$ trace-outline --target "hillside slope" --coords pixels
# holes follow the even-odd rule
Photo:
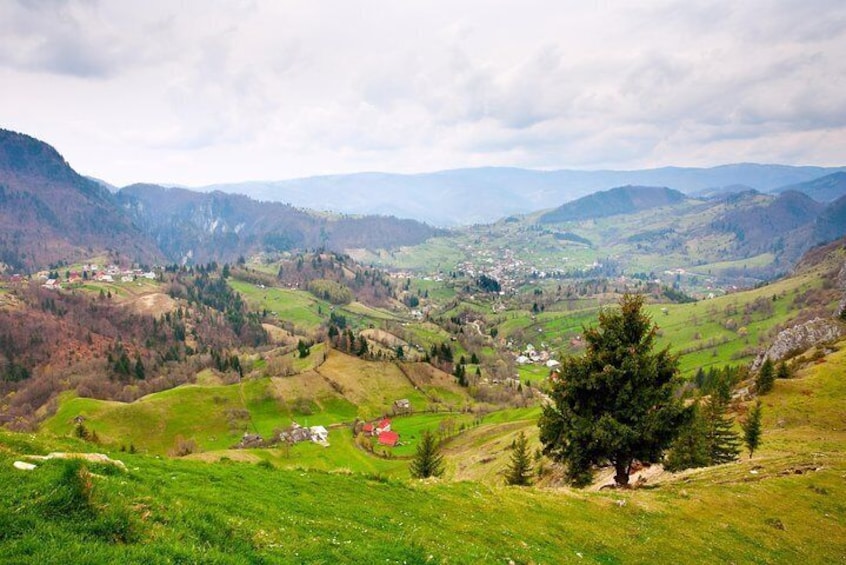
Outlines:
[[[169,561],[311,563],[405,562],[410,563],[553,563],[570,562],[609,563],[654,562],[657,556],[677,562],[718,563],[732,562],[837,563],[846,552],[846,524],[842,521],[846,491],[842,477],[846,469],[846,420],[840,406],[846,392],[846,350],[841,349],[799,372],[795,379],[777,382],[774,391],[764,398],[764,440],[754,459],[666,476],[645,489],[605,492],[489,486],[475,482],[411,481],[369,473],[274,470],[272,466],[225,462],[210,464],[108,452],[128,465],[126,473],[105,464],[31,460],[26,456],[57,451],[88,451],[90,446],[69,439],[0,432],[0,536],[5,559],[22,562],[49,561],[60,555],[66,561],[145,563]],[[13,461],[33,461],[38,468],[22,472],[12,467]]]
[[[54,148],[29,136],[0,129],[0,263],[4,263],[13,271],[31,271],[59,261],[82,260],[109,251],[128,261],[151,262],[159,256],[155,246],[121,209],[107,189],[77,174]]]
[[[556,223],[606,217],[624,214],[629,214],[651,209],[680,203],[685,200],[685,196],[681,192],[664,187],[638,186],[629,185],[595,193],[565,204],[550,212],[544,214],[538,219],[542,223]]]
[[[832,202],[846,195],[846,172],[841,171],[808,181],[779,188],[775,192],[780,193],[791,191],[801,192],[805,194],[816,201],[825,203]]]
[[[356,217],[333,217],[321,216],[277,202],[261,202],[242,195],[226,194],[222,192],[202,193],[179,188],[167,188],[155,185],[138,184],[122,188],[118,194],[119,201],[149,236],[155,239],[163,253],[172,261],[190,261],[200,263],[212,260],[233,262],[240,256],[246,256],[265,251],[288,251],[322,247],[340,251],[352,248],[389,249],[404,245],[415,245],[442,232],[417,221],[378,216]]]

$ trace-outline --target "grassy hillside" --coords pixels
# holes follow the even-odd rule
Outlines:
[[[776,332],[794,320],[806,320],[816,316],[834,316],[841,294],[835,279],[843,264],[844,249],[828,249],[824,257],[790,276],[760,287],[684,304],[653,304],[647,308],[653,320],[660,327],[659,346],[670,346],[680,357],[680,367],[683,374],[690,376],[700,368],[730,364],[748,364],[757,354],[758,349],[771,342]],[[552,352],[579,353],[580,343],[572,341],[582,333],[582,327],[594,325],[599,307],[617,305],[617,295],[598,295],[592,298],[561,299],[551,304],[544,312],[534,315],[529,311],[513,310],[501,315],[497,328],[501,337],[513,340],[517,345],[546,343]],[[530,378],[533,374],[530,367],[521,368],[522,378]]]
[[[91,446],[69,439],[0,433],[0,552],[10,562],[105,562],[320,563],[506,563],[623,563],[660,561],[710,563],[834,563],[846,556],[846,485],[846,413],[841,409],[846,389],[846,348],[799,372],[795,379],[777,382],[774,392],[764,398],[764,443],[754,459],[662,478],[644,490],[598,492],[493,486],[473,481],[412,481],[366,472],[327,472],[273,469],[273,464],[253,465],[231,461],[214,464],[110,452],[125,461],[129,470],[123,473],[107,465],[56,460],[43,462],[32,472],[15,470],[11,462],[54,450],[89,451]],[[457,468],[475,448],[479,454],[491,444],[483,424],[448,449],[449,466]],[[490,425],[521,427],[520,415],[512,414]]]
[[[397,465],[381,465],[378,460],[357,465],[356,460],[373,459],[349,456],[356,450],[349,425],[357,419],[372,419],[391,412],[394,400],[407,398],[415,411],[436,410],[438,414],[422,414],[404,418],[394,428],[401,433],[404,445],[392,453],[399,457],[412,455],[420,430],[428,427],[437,428],[441,420],[452,417],[450,412],[473,405],[465,389],[458,386],[453,377],[422,363],[401,364],[365,361],[332,350],[319,367],[303,367],[302,372],[291,376],[246,379],[239,384],[223,385],[210,372],[198,380],[208,384],[186,385],[149,395],[131,403],[96,400],[65,393],[55,414],[43,424],[43,431],[59,436],[71,436],[75,426],[74,417],[83,416],[86,429],[96,432],[102,445],[115,449],[133,447],[137,450],[156,455],[172,454],[187,441],[192,441],[199,458],[210,460],[226,457],[251,460],[268,459],[288,465],[322,469],[346,468],[391,472]],[[276,429],[287,428],[293,420],[303,425],[339,426],[331,431],[329,450],[299,444],[291,450],[264,450],[261,456],[246,456],[228,449],[238,443],[244,432],[257,433],[268,439]],[[323,356],[314,352],[306,361],[310,363]]]

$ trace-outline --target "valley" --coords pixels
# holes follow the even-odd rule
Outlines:
[[[25,152],[25,166],[0,174],[0,212],[18,223],[0,226],[0,448],[0,555],[13,561],[63,559],[97,562],[442,562],[461,563],[640,562],[671,554],[680,561],[751,562],[835,561],[846,551],[842,476],[846,469],[846,423],[843,419],[846,259],[840,173],[812,179],[802,194],[804,181],[694,195],[666,187],[623,185],[488,223],[441,229],[409,219],[328,214],[221,193],[133,184],[113,194],[76,174],[55,150],[34,140],[4,133],[6,155]],[[560,391],[559,382],[575,360],[591,354],[591,331],[631,295],[641,296],[659,349],[674,358],[675,396],[689,406],[710,406],[722,394],[727,432],[740,438],[757,400],[763,401],[762,445],[754,451],[670,471],[669,456],[636,463],[632,488],[617,488],[608,461],[591,469],[592,479],[583,490],[568,485],[567,467],[546,448],[538,425]],[[43,223],[47,202],[73,197],[72,210],[90,210],[115,220],[101,224],[84,215]],[[428,438],[434,436],[442,466],[440,476],[410,478]],[[506,485],[518,442],[524,440],[531,487]],[[780,370],[770,393],[760,383],[767,361]],[[126,469],[91,456],[80,462],[73,455],[94,453],[121,461]],[[662,451],[675,455],[687,447],[675,442]],[[69,458],[36,459],[52,452],[70,453]],[[78,222],[93,223],[81,237]]]

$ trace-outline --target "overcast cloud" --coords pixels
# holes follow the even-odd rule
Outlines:
[[[0,4],[0,126],[42,138],[58,148],[77,170],[120,185],[138,181],[171,182],[193,185],[368,170],[410,172],[489,165],[541,168],[639,168],[668,165],[706,166],[741,161],[794,164],[843,165],[846,136],[846,4],[842,0],[696,2],[444,1],[188,1],[6,0]]]

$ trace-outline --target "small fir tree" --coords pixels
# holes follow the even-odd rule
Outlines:
[[[357,356],[361,357],[365,357],[369,352],[368,343],[365,337],[362,334],[359,338],[359,347],[357,351]]]
[[[710,458],[706,435],[706,424],[698,404],[696,404],[690,422],[681,428],[679,435],[670,448],[665,464],[667,470],[674,472],[690,468],[695,468],[709,466]]]
[[[772,390],[775,378],[775,370],[772,361],[768,358],[766,358],[761,366],[756,380],[757,390],[758,394],[766,394]]]
[[[453,373],[457,380],[459,385],[463,387],[467,387],[469,383],[468,382],[466,376],[466,370],[464,365],[456,364],[454,369],[454,373]]]
[[[420,443],[418,444],[415,456],[411,463],[410,470],[412,478],[416,478],[441,477],[444,471],[443,457],[440,453],[440,447],[434,435],[428,430],[423,432]]]
[[[527,486],[531,484],[531,478],[533,471],[532,465],[529,453],[528,440],[523,432],[520,432],[516,439],[512,444],[511,458],[510,463],[506,471],[506,481],[508,485],[521,486]]]
[[[776,379],[786,379],[790,378],[791,374],[790,375],[790,370],[785,362],[781,361],[778,365],[776,372]]]
[[[143,380],[145,379],[146,374],[142,359],[137,355],[134,370],[134,375],[136,379]]]
[[[728,399],[716,391],[704,405],[703,415],[705,422],[705,437],[710,464],[721,464],[734,461],[738,458],[740,441],[738,434],[733,429],[733,422],[728,413]]]
[[[761,402],[759,399],[750,411],[742,425],[744,436],[744,442],[749,452],[750,460],[755,450],[760,446],[762,431],[762,407]]]

